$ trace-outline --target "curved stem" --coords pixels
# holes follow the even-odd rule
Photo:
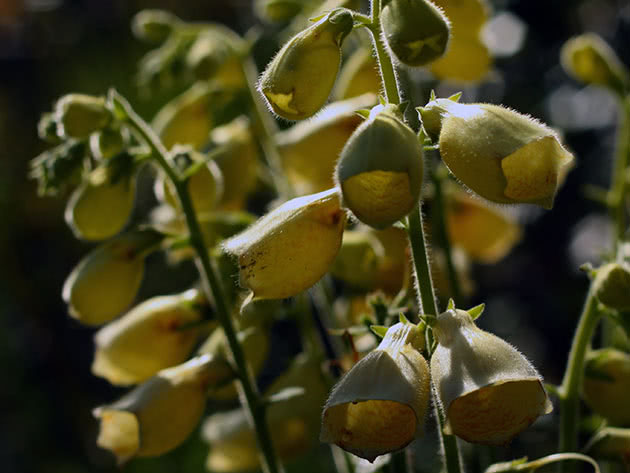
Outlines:
[[[437,316],[439,312],[435,296],[429,263],[425,236],[423,228],[422,217],[420,205],[412,211],[408,217],[408,236],[411,248],[413,264],[420,298],[420,309],[422,314]]]
[[[190,236],[190,242],[196,253],[195,261],[201,277],[205,295],[215,303],[217,318],[224,331],[239,380],[242,401],[252,420],[260,448],[262,469],[267,473],[280,473],[282,468],[275,454],[266,420],[265,404],[261,398],[248,366],[241,346],[239,342],[219,275],[207,251],[186,183],[171,165],[168,159],[168,152],[159,139],[144,120],[138,116],[127,101],[115,91],[110,94],[116,106],[124,110],[126,123],[137,132],[152,150],[157,163],[173,183],[186,219]]]
[[[560,423],[559,452],[566,452],[577,451],[577,447],[579,416],[579,392],[583,374],[585,356],[592,337],[601,315],[598,309],[598,302],[591,290],[588,296],[574,336],[563,381],[559,389],[560,407]],[[574,464],[560,463],[560,471],[565,472],[574,471]]]
[[[400,95],[395,71],[390,57],[385,48],[382,37],[382,31],[380,23],[381,0],[372,0],[371,9],[371,23],[368,28],[372,34],[373,41],[383,85],[388,103],[396,104],[400,103]]]

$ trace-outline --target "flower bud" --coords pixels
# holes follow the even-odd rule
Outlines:
[[[587,33],[568,40],[563,46],[561,53],[561,63],[567,73],[586,84],[591,84],[606,87],[618,93],[624,94],[629,82],[628,71],[615,53],[601,37],[592,33]]]
[[[333,103],[323,109],[317,116],[310,120],[298,123],[289,129],[276,134],[276,140],[282,160],[282,165],[295,192],[299,195],[320,192],[334,186],[333,175],[336,162],[343,147],[353,132],[363,120],[354,112],[360,109],[373,106],[377,97],[371,94],[366,95],[349,100]]]
[[[505,256],[521,238],[521,231],[519,226],[498,209],[486,205],[478,199],[471,198],[465,193],[460,191],[453,194],[447,203],[446,216],[449,238],[452,244],[461,248],[473,259],[483,263],[490,264],[497,262]]]
[[[423,333],[413,324],[399,323],[389,328],[379,346],[356,364],[333,389],[323,411],[320,441],[334,443],[345,450],[371,462],[378,456],[402,449],[421,434],[429,398],[430,385],[428,364],[418,350],[422,348],[424,342]]]
[[[61,139],[58,135],[58,125],[56,121],[55,117],[53,113],[43,113],[38,123],[38,134],[39,138],[49,143],[56,144],[60,143]]]
[[[95,241],[107,239],[117,234],[123,229],[129,218],[133,209],[135,193],[135,177],[133,173],[133,157],[123,153],[116,162],[122,166],[102,166],[92,171],[85,182],[73,193],[67,204],[65,212],[65,220],[77,238]]]
[[[243,348],[245,359],[252,373],[256,375],[260,372],[267,358],[269,347],[270,336],[269,331],[260,326],[252,326],[238,332],[237,336]],[[231,356],[225,334],[222,328],[217,328],[213,332],[204,342],[197,351],[198,355],[209,354],[215,357],[219,357],[227,359]],[[234,376],[225,378],[225,382],[220,385],[214,386],[209,393],[209,397],[214,400],[223,401],[227,401],[237,399],[238,393],[234,381]]]
[[[630,310],[630,270],[626,264],[610,263],[603,266],[597,270],[593,286],[594,293],[602,303],[615,310],[624,311]]]
[[[367,48],[359,48],[350,56],[341,69],[335,88],[334,96],[339,100],[347,99],[369,93],[378,94],[381,92],[382,86],[377,64],[371,50]]]
[[[178,17],[164,10],[152,9],[147,9],[141,11],[135,15],[132,21],[132,30],[135,36],[145,41],[158,44],[164,42],[174,29],[181,21]]]
[[[501,339],[476,327],[471,315],[467,311],[451,309],[439,315],[433,329],[438,345],[431,359],[431,374],[443,409],[446,415],[446,431],[460,437],[469,442],[490,445],[504,445],[534,422],[536,418],[551,411],[551,405],[539,374],[529,361],[513,347]]]
[[[292,199],[267,214],[247,230],[224,243],[223,247],[225,251],[238,257],[240,284],[252,291],[251,297],[261,299],[279,299],[293,296],[315,284],[329,269],[340,248],[345,221],[345,214],[339,205],[339,199],[336,188],[316,194]]]
[[[381,15],[381,22],[387,44],[400,62],[406,65],[415,67],[425,65],[442,56],[445,52],[449,41],[450,29],[449,23],[443,12],[428,0],[389,0],[384,6]]]
[[[191,360],[181,365],[163,370],[113,404],[94,409],[93,414],[100,422],[100,431],[97,441],[99,447],[110,450],[116,457],[120,465],[135,457],[152,457],[164,454],[178,446],[187,438],[197,425],[204,411],[207,387],[221,382],[221,376],[227,370],[217,368],[227,364],[224,360],[205,355]]]
[[[281,117],[291,120],[298,120],[310,117],[324,106],[333,88],[341,61],[341,52],[340,47],[344,39],[353,30],[353,19],[350,10],[336,9],[327,14],[313,25],[296,35],[281,49],[262,74],[259,84],[259,89],[266,99],[271,109]]]
[[[90,134],[103,128],[111,121],[111,115],[105,104],[105,100],[101,97],[95,97],[87,95],[77,94],[70,94],[59,99],[55,106],[55,120],[59,126],[58,131],[59,135],[65,138],[87,138]]]
[[[162,235],[152,230],[142,230],[121,235],[94,249],[80,261],[65,281],[62,293],[64,301],[69,304],[69,314],[86,325],[98,325],[108,322],[121,313],[131,304],[139,288],[144,273],[144,257],[158,245],[162,239]]]
[[[185,362],[199,336],[199,328],[181,328],[184,326],[201,320],[203,299],[197,290],[192,289],[181,294],[176,295],[155,297],[144,301],[117,320],[110,323],[99,330],[94,337],[96,350],[91,369],[93,374],[104,378],[114,385],[126,385],[139,383],[151,377],[161,370]]]
[[[368,119],[357,128],[342,150],[335,173],[335,177],[342,191],[344,205],[348,207],[359,220],[375,228],[385,228],[406,216],[418,203],[423,177],[423,150],[414,132],[403,121],[402,114],[397,105],[378,106],[373,108]]]
[[[630,425],[630,404],[627,399],[630,391],[630,354],[611,348],[607,348],[590,352],[586,357],[583,384],[583,396],[586,403],[598,414],[609,420],[612,424],[624,426]]]
[[[453,35],[471,38],[477,37],[484,24],[488,19],[490,15],[490,6],[486,0],[460,0],[456,1],[448,0],[431,0],[433,4],[440,8],[451,23],[452,31]]]
[[[425,130],[431,138],[439,140],[439,147],[442,160],[459,181],[482,197],[497,203],[533,203],[550,210],[559,186],[572,165],[573,157],[561,144],[557,135],[553,130],[536,120],[503,107],[489,104],[461,104],[449,99],[437,99],[418,109]]]
[[[77,185],[81,179],[84,162],[86,158],[86,146],[84,142],[75,140],[68,140],[51,149],[45,151],[39,155],[30,162],[30,168],[29,177],[38,180],[38,193],[41,195],[56,195],[71,186]]]
[[[244,117],[240,117],[227,124],[213,129],[210,136],[211,142],[215,147],[223,147],[223,151],[214,154],[214,161],[218,166],[223,177],[223,194],[218,206],[224,210],[233,210],[243,208],[248,194],[254,190],[257,184],[259,165],[259,155],[257,146],[252,134],[249,121]]]
[[[189,145],[196,149],[200,149],[208,143],[210,132],[215,125],[215,121],[212,112],[213,103],[222,92],[213,85],[199,82],[163,107],[153,120],[152,126],[168,150],[176,144]]]
[[[299,354],[287,371],[275,380],[264,393],[269,400],[273,396],[291,389],[302,389],[304,393],[285,399],[271,402],[267,409],[267,419],[275,452],[284,463],[301,456],[315,445],[319,428],[320,410],[326,395],[326,385],[318,362]],[[247,418],[246,412],[242,408],[233,411],[214,414],[204,422],[202,433],[203,437],[210,445],[210,451],[206,464],[209,470],[218,473],[232,473],[259,469],[259,457],[255,434]]]

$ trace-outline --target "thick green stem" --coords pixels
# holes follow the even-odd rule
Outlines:
[[[585,356],[600,317],[600,313],[598,309],[598,301],[591,291],[588,296],[574,336],[563,381],[559,391],[560,405],[560,421],[559,452],[577,452],[579,415],[579,394],[583,373]],[[562,462],[559,467],[561,472],[567,472],[574,471],[576,466],[572,463]]]
[[[248,410],[256,433],[261,454],[262,470],[267,473],[282,473],[282,467],[275,454],[266,420],[266,406],[258,392],[237,336],[219,275],[209,256],[187,187],[186,180],[182,180],[169,161],[168,152],[159,139],[143,119],[139,117],[123,97],[114,92],[112,97],[116,105],[124,109],[128,125],[135,130],[153,151],[154,159],[173,183],[184,213],[190,235],[190,243],[196,253],[196,262],[202,281],[204,291],[207,297],[215,303],[217,318],[223,329],[231,352],[234,365],[239,380],[244,407]]]
[[[419,297],[423,312],[436,316],[439,312],[434,292],[422,221],[420,202],[412,211],[408,218],[408,233],[410,244],[412,249],[413,263],[419,293]],[[400,94],[392,60],[385,48],[382,39],[382,33],[380,23],[381,0],[372,0],[371,9],[371,16],[372,22],[369,29],[372,34],[375,49],[387,100],[390,103],[397,104],[401,102]],[[438,429],[444,453],[446,473],[460,473],[462,470],[456,437],[444,434],[444,415],[437,407],[436,415],[438,422]]]

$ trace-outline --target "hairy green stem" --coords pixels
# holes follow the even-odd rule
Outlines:
[[[190,242],[196,253],[195,261],[201,277],[204,292],[209,299],[214,301],[216,309],[216,316],[224,331],[239,380],[242,401],[252,420],[260,449],[262,470],[267,473],[282,473],[282,467],[275,454],[266,418],[266,406],[258,391],[247,363],[235,329],[219,275],[211,259],[204,242],[200,226],[196,216],[186,183],[172,166],[168,158],[168,152],[157,136],[144,120],[136,114],[126,99],[113,91],[112,98],[116,105],[124,109],[127,123],[147,144],[153,152],[155,161],[173,183],[184,213],[190,235]]]
[[[598,300],[590,290],[574,336],[562,384],[559,389],[560,407],[560,419],[559,452],[570,452],[577,451],[579,415],[579,407],[580,399],[579,394],[583,373],[585,356],[601,315],[598,309]],[[559,467],[561,472],[575,471],[575,464],[562,462]]]
[[[408,235],[412,251],[413,263],[422,309],[425,313],[437,316],[439,312],[435,297],[424,233],[420,203],[411,212],[408,218]],[[380,21],[381,0],[372,0],[371,7],[371,16],[372,22],[369,28],[371,32],[387,100],[390,103],[397,104],[401,102],[401,98],[395,71],[392,60],[383,43]],[[440,409],[436,406],[436,415],[438,422],[438,429],[444,453],[444,460],[447,473],[458,473],[462,471],[460,456],[456,438],[452,435],[448,435],[444,433],[445,418]]]

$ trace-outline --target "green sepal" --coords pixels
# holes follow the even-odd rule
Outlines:
[[[480,317],[485,309],[485,303],[482,303],[466,311],[469,313],[473,320],[475,320]]]
[[[385,335],[387,333],[388,327],[380,325],[371,325],[369,328],[376,336],[382,339]]]

